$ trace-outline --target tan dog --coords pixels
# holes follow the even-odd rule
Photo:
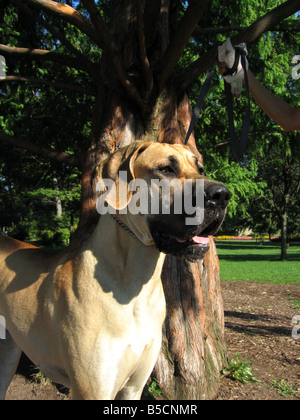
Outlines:
[[[230,194],[225,186],[204,178],[203,167],[186,146],[136,142],[127,148],[120,150],[99,167],[99,177],[109,178],[118,182],[118,170],[127,171],[129,179],[140,178],[146,181],[150,189],[150,179],[205,179],[205,218],[200,226],[185,226],[183,215],[147,215],[117,214],[119,224],[109,214],[101,216],[97,227],[81,249],[52,256],[33,246],[5,237],[0,237],[0,313],[6,320],[7,335],[5,340],[0,340],[0,396],[4,398],[8,386],[14,375],[22,350],[48,376],[54,381],[72,389],[73,399],[139,399],[160,351],[162,328],[165,316],[165,300],[160,278],[165,256],[162,252],[185,256],[191,261],[202,259],[209,246],[208,235],[216,233],[223,220]]]

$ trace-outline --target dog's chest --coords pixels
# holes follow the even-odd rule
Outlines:
[[[107,366],[127,366],[129,371],[136,368],[141,360],[145,360],[153,347],[158,348],[161,344],[161,331],[165,316],[165,300],[160,277],[164,257],[155,262],[154,269],[149,270],[149,277],[145,279],[143,277],[147,271],[145,267],[141,268],[128,264],[129,270],[123,269],[116,260],[115,264],[107,263],[107,260],[103,254],[97,258],[87,250],[84,255],[84,267],[81,267],[78,284],[80,292],[80,304],[83,308],[79,322],[83,322],[84,334],[88,334],[85,343],[96,333],[97,338],[92,339],[95,345],[91,350],[92,364],[96,366],[99,362],[103,360],[105,371]],[[108,358],[110,363],[104,361]]]

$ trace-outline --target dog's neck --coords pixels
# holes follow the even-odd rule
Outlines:
[[[154,242],[150,232],[146,223],[145,222],[145,216],[140,214],[133,216],[126,214],[122,214],[118,213],[112,217],[116,223],[118,223],[126,232],[126,228],[128,229],[127,233],[129,233],[133,236],[145,246],[148,247],[154,247]]]
[[[119,214],[114,217],[114,218],[107,214],[101,216],[97,226],[94,231],[89,241],[89,247],[92,247],[96,251],[101,249],[101,256],[107,249],[110,254],[117,255],[121,249],[121,255],[129,253],[134,248],[144,249],[144,253],[149,254],[155,259],[158,259],[160,253],[155,246],[153,239],[147,227],[142,215],[133,216],[138,219],[135,222],[125,215]],[[117,223],[117,218],[120,223]]]
[[[153,279],[160,279],[161,272],[165,258],[164,254],[160,253],[154,245],[145,246],[143,242],[147,242],[148,234],[144,231],[144,237],[142,234],[142,227],[139,231],[130,226],[135,235],[139,235],[137,239],[128,233],[109,215],[102,215],[93,233],[87,242],[83,250],[83,258],[88,269],[93,271],[93,277],[102,280],[101,271],[110,272],[114,275],[111,276],[112,280],[117,279],[119,284],[118,287],[120,290],[120,283],[124,283],[125,289],[133,287],[142,288],[145,284],[149,284],[149,292],[153,291],[157,284],[150,285]],[[143,261],[143,268],[137,263],[136,258],[139,254],[139,261]],[[114,284],[110,284],[107,287],[114,289]],[[126,220],[128,228],[128,220]],[[137,281],[140,283],[138,286]]]

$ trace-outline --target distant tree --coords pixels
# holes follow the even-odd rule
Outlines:
[[[300,146],[296,134],[291,137],[293,141],[289,144],[284,143],[280,144],[276,140],[276,145],[269,144],[263,156],[261,156],[259,166],[259,177],[263,179],[267,182],[267,190],[264,196],[266,210],[266,214],[270,217],[270,211],[273,216],[271,222],[278,221],[278,227],[281,231],[281,260],[287,260],[287,246],[288,240],[289,224],[295,223],[299,217],[299,212],[298,208],[300,187]],[[263,219],[266,220],[266,215]]]
[[[251,202],[253,198],[263,195],[263,189],[265,185],[265,182],[257,179],[258,166],[256,161],[254,160],[242,163],[238,163],[216,154],[215,156],[211,158],[209,164],[207,167],[208,175],[213,179],[217,179],[225,183],[231,193],[232,197],[227,210],[227,219],[224,225],[225,230],[236,232],[244,228],[250,228],[248,221],[245,225],[245,221],[249,215],[248,211]]]

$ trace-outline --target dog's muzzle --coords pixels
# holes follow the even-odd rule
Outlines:
[[[192,262],[202,259],[209,250],[209,236],[216,234],[221,226],[224,220],[227,206],[230,199],[230,193],[225,185],[209,180],[205,180],[204,189],[204,217],[203,222],[199,225],[187,226],[185,222],[187,214],[164,216],[160,215],[151,219],[149,225],[152,236],[156,246],[162,253],[183,257]]]

